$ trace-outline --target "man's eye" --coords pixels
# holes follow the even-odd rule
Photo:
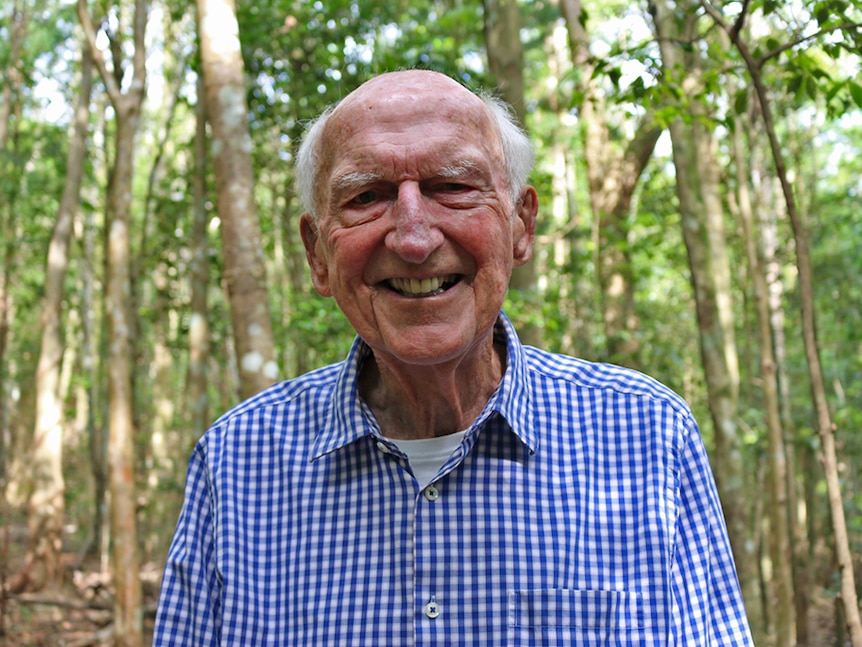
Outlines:
[[[354,197],[352,201],[357,204],[362,205],[366,205],[370,204],[375,201],[378,197],[378,193],[375,191],[370,191],[370,190],[361,193]]]
[[[442,184],[442,189],[447,192],[460,192],[468,190],[469,186],[465,184],[454,182],[450,182]]]

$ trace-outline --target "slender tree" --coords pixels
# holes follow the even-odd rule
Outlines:
[[[210,354],[208,314],[209,252],[208,226],[209,216],[207,205],[207,157],[206,112],[203,78],[199,76],[197,86],[197,100],[195,113],[194,162],[191,181],[193,205],[192,235],[190,244],[191,256],[189,271],[190,286],[189,361],[187,380],[187,404],[191,430],[190,438],[196,439],[203,434],[208,423],[209,412],[207,390],[206,368]]]
[[[146,0],[135,0],[133,8],[133,26],[132,75],[130,83],[124,88],[124,49],[121,33],[110,34],[112,58],[110,67],[96,41],[96,29],[85,0],[78,0],[78,15],[95,61],[115,113],[114,157],[108,188],[108,197],[106,305],[108,320],[109,359],[108,366],[108,451],[113,578],[116,591],[114,605],[114,640],[118,647],[140,647],[143,643],[142,596],[137,538],[137,507],[135,477],[135,457],[134,400],[132,387],[133,347],[131,337],[134,327],[131,298],[131,256],[130,252],[132,189],[134,166],[134,145],[145,91],[146,75],[145,35],[148,16]]]
[[[22,574],[27,581],[19,584],[35,591],[44,587],[58,588],[62,582],[62,561],[65,488],[62,467],[63,429],[63,408],[59,388],[62,359],[65,345],[61,323],[63,314],[64,283],[69,262],[70,239],[80,197],[89,125],[89,109],[93,78],[93,66],[89,48],[85,43],[81,56],[81,78],[66,166],[66,180],[58,214],[48,252],[45,285],[41,319],[42,335],[36,377],[36,420],[31,463],[32,487],[29,503],[29,546],[25,568]]]
[[[9,43],[9,53],[4,72],[4,82],[0,91],[0,150],[5,153],[10,129],[10,120],[13,115],[17,100],[16,96],[23,84],[23,76],[20,69],[21,50],[29,16],[25,9],[24,0],[13,0],[11,11],[11,19],[8,25]]]
[[[763,405],[766,412],[769,476],[773,504],[769,509],[770,539],[773,560],[779,556],[784,564],[773,574],[775,603],[768,605],[775,610],[774,623],[780,645],[792,645],[796,639],[795,628],[790,625],[795,621],[780,604],[791,584],[791,562],[790,535],[781,530],[789,521],[787,474],[783,425],[781,417],[773,330],[770,315],[770,291],[764,261],[764,234],[755,217],[754,207],[748,187],[747,163],[743,148],[742,131],[740,127],[734,131],[733,140],[737,182],[736,198],[748,263],[748,272],[753,292],[758,338],[760,375],[763,386]]]
[[[23,75],[20,69],[21,51],[29,17],[21,0],[14,0],[8,28],[9,38],[9,54],[3,74],[4,80],[0,89],[0,198],[0,231],[2,238],[0,245],[0,321],[0,477],[2,481],[2,494],[6,496],[7,476],[7,421],[9,417],[9,402],[7,384],[6,360],[12,305],[10,285],[16,255],[15,236],[16,221],[14,205],[14,189],[11,185],[17,173],[13,172],[13,147],[10,143],[10,132],[13,132],[20,116],[20,92],[23,86]]]
[[[212,143],[224,264],[224,280],[229,301],[235,346],[240,375],[240,396],[248,397],[273,383],[278,376],[267,291],[267,284],[258,217],[254,194],[254,178],[251,156],[251,141],[248,127],[244,72],[234,0],[197,0],[201,53],[208,119],[212,127]]]
[[[720,195],[720,175],[716,150],[717,146],[704,105],[695,98],[703,93],[704,79],[703,61],[695,42],[699,17],[689,4],[663,0],[651,4],[655,28],[661,53],[664,82],[676,90],[668,94],[687,98],[686,103],[678,108],[680,113],[669,122],[684,243],[688,252],[690,273],[694,292],[702,361],[707,385],[707,396],[715,434],[715,463],[716,479],[727,519],[728,529],[748,609],[753,619],[758,617],[759,597],[756,588],[756,558],[748,538],[748,525],[740,434],[737,423],[739,376],[730,285],[730,265],[727,253],[724,228],[724,211]],[[773,532],[787,533],[787,524],[785,518]],[[792,596],[781,603],[792,608]],[[788,562],[783,558],[775,567],[779,569]],[[777,498],[784,502],[783,489]]]

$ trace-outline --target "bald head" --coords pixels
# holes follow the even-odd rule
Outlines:
[[[327,162],[335,157],[341,145],[369,123],[390,124],[394,130],[402,127],[408,114],[411,122],[443,118],[455,128],[476,129],[497,149],[501,172],[505,174],[510,195],[517,196],[533,164],[532,146],[504,103],[490,96],[478,96],[446,75],[426,70],[410,70],[388,73],[372,78],[351,93],[335,107],[326,110],[309,128],[299,151],[296,164],[297,190],[304,210],[316,219],[325,200],[324,183],[318,180],[327,172]]]
[[[400,105],[408,109],[425,105],[429,102],[440,107],[447,105],[465,110],[484,110],[484,102],[473,93],[451,78],[441,73],[425,70],[409,70],[387,73],[377,76],[364,83],[346,97],[335,110],[335,114],[352,109],[373,109],[378,106],[393,104]]]

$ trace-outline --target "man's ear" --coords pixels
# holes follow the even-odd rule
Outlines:
[[[323,296],[332,296],[329,287],[328,264],[327,259],[322,247],[318,225],[310,214],[304,213],[300,221],[300,232],[306,254],[307,261],[311,270],[312,280],[315,289]]]
[[[530,260],[532,253],[538,207],[538,200],[536,191],[532,186],[526,185],[522,188],[514,217],[513,228],[513,260],[516,267],[524,265]]]

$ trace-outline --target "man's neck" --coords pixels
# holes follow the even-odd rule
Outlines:
[[[420,439],[450,434],[468,428],[480,414],[500,382],[505,368],[505,348],[494,346],[490,339],[488,345],[472,356],[455,363],[430,366],[404,366],[394,361],[386,361],[374,356],[362,368],[359,384],[360,393],[372,410],[384,436],[400,439]]]

